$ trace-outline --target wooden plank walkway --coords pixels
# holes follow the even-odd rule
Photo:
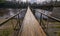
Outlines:
[[[24,20],[22,24],[21,30],[19,31],[19,35],[17,36],[46,36],[46,35],[43,30],[41,26],[40,26],[38,22],[32,13],[29,7],[28,6],[27,12],[25,16]]]

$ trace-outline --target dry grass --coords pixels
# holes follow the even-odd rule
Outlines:
[[[11,34],[13,31],[13,29],[17,23],[18,22],[14,19],[10,20],[7,22],[2,26],[0,26],[0,36],[7,36],[11,35]],[[2,18],[1,20],[3,20]],[[4,20],[5,20],[5,19],[4,18]]]

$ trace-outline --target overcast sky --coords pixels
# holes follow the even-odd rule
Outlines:
[[[33,2],[40,1],[41,2],[42,1],[46,1],[44,0],[28,0],[28,1],[29,1]],[[27,0],[21,0],[22,1],[25,2],[27,1]],[[9,1],[13,1],[11,0],[6,0]],[[18,0],[15,1],[21,1],[20,0]]]
[[[30,2],[39,2],[37,3],[45,1],[51,1],[49,0],[28,0]],[[26,2],[27,0],[15,0],[17,1],[21,1]],[[6,0],[9,1],[14,1],[12,0]],[[60,1],[60,0],[57,0],[58,1]],[[55,1],[55,0],[52,0],[54,1]]]
[[[39,1],[43,2],[41,1],[45,1],[47,0],[27,0],[33,2]],[[25,2],[28,1],[26,0],[21,0]]]

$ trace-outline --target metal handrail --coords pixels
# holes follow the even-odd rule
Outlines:
[[[44,24],[46,23],[43,23],[42,18],[43,20],[42,15],[49,17],[47,18],[49,18],[58,22],[60,22],[60,19],[53,17],[49,15],[47,15],[44,13],[34,9],[30,9],[33,11],[33,10],[37,12],[41,13],[40,18],[40,22],[39,22],[42,28],[46,34],[48,36],[50,35],[46,32],[45,28],[47,29],[49,27],[45,27],[45,25]],[[42,11],[44,11],[43,9]],[[41,23],[42,23],[42,24],[41,25]],[[48,24],[47,23],[47,25],[48,25]]]
[[[50,18],[57,21],[58,22],[60,22],[60,19],[53,17],[49,15],[47,15],[42,12],[40,12],[36,10],[38,12],[48,17],[49,18]]]
[[[49,15],[44,14],[43,12],[39,12],[40,11],[36,10],[37,12],[41,13],[41,15],[43,15],[47,16],[47,17],[57,21],[60,22],[60,19],[53,17]],[[18,12],[18,13],[13,16],[12,16],[6,20],[0,23],[0,26],[5,25],[3,24],[9,21],[9,20],[16,16],[20,14],[20,12]],[[48,34],[44,31],[47,35],[48,36]],[[33,9],[32,8],[32,10],[33,10]],[[42,25],[43,25],[43,24],[42,23]],[[43,30],[44,30],[44,29],[43,28]]]
[[[4,21],[0,23],[0,26],[4,25],[4,23],[5,23],[11,19],[19,14],[18,12],[16,15],[15,13],[15,15],[10,17]]]
[[[4,21],[0,23],[0,26],[4,25],[4,23],[5,23],[14,17],[20,14],[21,11],[15,14],[15,15],[10,17]]]
[[[0,28],[2,26],[10,20],[15,18],[16,17],[17,17],[16,20],[17,18],[16,22],[17,21],[16,25],[13,27],[14,33],[17,33],[13,35],[16,36],[20,35],[19,34],[20,29],[21,31],[22,22],[20,22],[19,14],[23,11],[21,9],[20,12],[18,12],[13,16],[10,17],[4,21],[0,23]],[[24,20],[24,17],[23,18]],[[22,19],[22,21],[23,21],[23,20]],[[17,27],[18,27],[18,28],[17,29]]]
[[[47,15],[44,13],[39,11],[39,10],[35,10],[35,9],[31,8],[31,10],[34,10],[48,17],[47,17],[57,21],[57,22],[60,22],[60,19],[56,18],[50,15]],[[44,11],[43,9],[42,11]],[[41,9],[40,10],[41,10]]]

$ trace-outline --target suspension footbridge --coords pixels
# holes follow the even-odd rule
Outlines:
[[[0,22],[0,30],[5,30],[5,29],[1,29],[2,27],[4,28],[5,27],[6,28],[6,24],[8,28],[14,27],[11,29],[12,31],[10,36],[51,36],[53,34],[49,33],[49,29],[50,27],[48,26],[48,24],[51,24],[51,22],[48,19],[47,20],[43,20],[43,18],[42,15],[44,15],[47,16],[50,19],[57,21],[57,22],[60,22],[60,19],[57,19],[57,18],[52,17],[50,15],[47,15],[41,12],[38,13],[41,13],[40,18],[38,21],[36,17],[31,10],[33,10],[33,9],[30,9],[30,7],[28,7],[26,12],[25,17],[22,18],[21,20],[19,16],[20,16],[19,14],[20,14],[21,11],[15,14],[16,14],[8,19],[7,19],[1,22]],[[10,24],[11,25],[11,27],[9,27],[9,25],[8,24]],[[47,23],[46,25],[45,23]],[[38,10],[37,11],[38,12]],[[46,21],[46,22],[45,22]],[[8,22],[9,22],[9,23]],[[50,31],[51,31],[51,30]]]

